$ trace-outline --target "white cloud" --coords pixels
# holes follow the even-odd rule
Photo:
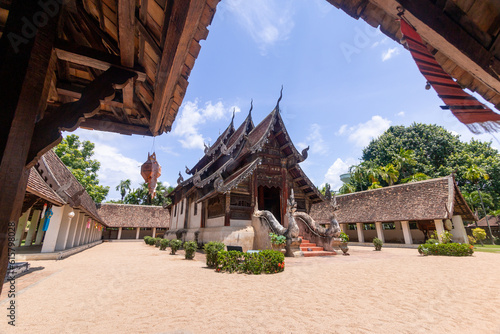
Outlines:
[[[297,144],[300,149],[306,148],[308,145],[310,148],[310,153],[321,154],[319,155],[324,155],[328,153],[328,148],[324,141],[320,131],[321,131],[321,125],[314,123],[309,126],[310,133],[306,138],[306,142],[301,142]]]
[[[397,47],[393,47],[395,48],[390,48],[383,52],[382,55],[382,61],[386,61],[399,54],[400,53],[400,49]]]
[[[140,174],[140,166],[143,164],[134,159],[127,157],[120,153],[118,149],[114,147],[100,143],[95,146],[93,159],[97,160],[102,164],[98,172],[99,179],[101,184],[110,187],[110,194],[113,192],[115,187],[119,184],[121,180],[130,179],[133,186],[137,186],[138,184],[143,182],[142,176]]]
[[[403,117],[405,116],[405,112],[403,111],[402,111],[398,113],[397,112],[396,116]]]
[[[376,138],[389,128],[391,121],[380,116],[374,116],[368,121],[364,123],[360,123],[354,126],[348,128],[344,125],[339,129],[337,133],[341,135],[348,135],[348,140],[354,144],[359,147],[364,147],[368,145],[372,139]]]
[[[336,133],[337,135],[341,135],[345,133],[348,127],[347,123],[346,125],[345,123],[344,125],[342,125]]]
[[[240,108],[235,106],[226,109],[221,101],[220,101],[213,105],[211,101],[206,102],[204,108],[199,108],[197,99],[193,102],[189,101],[184,104],[181,111],[180,116],[177,117],[176,124],[172,134],[182,138],[178,140],[182,145],[182,147],[190,149],[204,149],[204,143],[205,139],[199,131],[199,126],[207,121],[213,121],[221,119],[235,111],[236,112],[241,112]]]
[[[267,48],[273,45],[277,42],[287,39],[294,26],[294,22],[292,18],[292,12],[290,4],[277,3],[276,1],[266,0],[229,0],[225,2],[228,11],[236,16],[236,21],[240,23],[258,45],[263,55],[267,53]]]
[[[356,160],[352,158],[349,158],[344,161],[338,157],[337,159],[329,168],[324,178],[324,183],[329,183],[332,190],[337,190],[341,187],[343,183],[340,179],[340,175],[349,172],[349,167],[356,164]]]

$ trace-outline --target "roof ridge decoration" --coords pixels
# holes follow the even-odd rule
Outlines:
[[[231,190],[251,175],[252,175],[256,168],[262,163],[262,159],[259,157],[252,162],[241,168],[243,170],[240,175],[236,177],[232,180],[225,184],[224,180],[222,183],[218,183],[219,179],[214,182],[214,187],[218,192],[222,193],[226,193]],[[219,178],[222,180],[222,177]]]
[[[202,180],[201,179],[201,175],[203,172],[201,171],[197,172],[193,178],[193,182],[196,187],[200,188],[208,184],[217,177],[219,176],[226,171],[227,167],[235,160],[231,157],[227,162],[222,165],[219,169],[210,175],[206,178]]]
[[[179,176],[177,180],[177,183],[178,185],[184,182],[183,176],[182,175],[180,171],[179,172]]]
[[[279,104],[282,98],[283,88],[283,84],[281,87],[280,96],[277,101],[277,103],[275,109],[279,111],[277,112],[280,112]]]

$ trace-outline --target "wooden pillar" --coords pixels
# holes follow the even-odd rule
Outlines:
[[[287,159],[282,157],[281,162],[281,194],[280,198],[281,208],[281,223],[284,227],[288,227],[288,223],[285,218],[286,218],[287,208],[287,200],[289,195],[288,193],[287,172]]]
[[[230,226],[230,194],[229,192],[225,194],[225,213],[224,226]]]
[[[55,10],[51,18],[40,6],[44,2],[34,1],[13,1],[10,8],[9,15],[0,43],[0,116],[0,154],[1,158],[0,175],[0,281],[4,281],[8,262],[8,242],[7,237],[8,227],[14,225],[21,213],[27,182],[29,170],[25,167],[37,117],[41,115],[45,107],[55,64],[55,55],[53,58],[53,47],[57,32],[60,10]],[[41,21],[47,21],[42,27]],[[60,3],[55,1],[56,6]]]

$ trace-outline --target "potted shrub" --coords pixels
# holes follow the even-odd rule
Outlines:
[[[152,238],[150,236],[146,236],[144,237],[144,241],[148,246],[149,244],[150,241],[148,240]]]
[[[382,240],[378,238],[374,238],[373,241],[373,245],[374,243],[375,249],[376,251],[380,251],[383,245],[383,244]]]
[[[169,245],[169,240],[167,239],[162,239],[160,243],[159,249],[162,250],[166,250],[166,249]]]
[[[175,255],[177,250],[182,246],[182,241],[177,239],[174,239],[170,241],[169,244],[171,248],[171,255]]]
[[[282,251],[280,250],[285,247],[286,241],[286,237],[282,235],[278,235],[274,233],[269,233],[271,244],[273,249],[278,251]]]
[[[185,259],[192,259],[195,257],[195,253],[197,249],[197,245],[196,241],[189,241],[184,243],[183,247],[185,251]]]
[[[347,253],[349,249],[347,245],[349,240],[349,236],[346,233],[342,232],[341,232],[339,237],[341,241],[340,246],[341,251],[342,249],[343,255],[350,255]]]

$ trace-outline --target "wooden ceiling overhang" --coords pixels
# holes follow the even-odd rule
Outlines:
[[[445,71],[453,77],[461,86],[479,94],[500,110],[500,2],[496,0],[326,0],[356,19],[361,18],[374,27],[379,27],[382,32],[393,40],[400,42],[402,35],[399,28],[398,15],[399,11],[403,9],[406,20],[411,24],[426,43],[428,48]]]
[[[59,107],[82,99],[82,95],[96,79],[112,67],[133,73],[124,83],[112,82],[114,93],[99,99],[96,109],[81,115],[76,125],[59,127],[64,130],[79,127],[124,134],[157,135],[170,131],[188,85],[188,79],[200,49],[200,41],[205,39],[219,0],[67,0],[61,8],[57,38],[53,50],[53,66],[46,111],[38,117],[42,119],[58,112]],[[0,0],[0,38],[3,33],[9,14],[9,9],[13,0]]]

